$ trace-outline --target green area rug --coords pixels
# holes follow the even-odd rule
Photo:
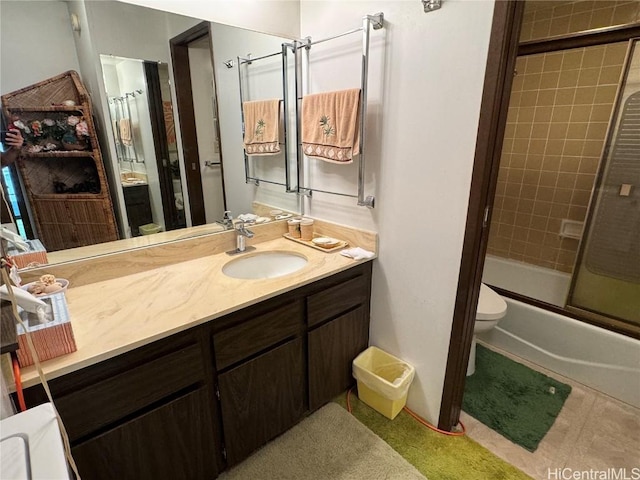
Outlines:
[[[513,442],[532,452],[536,450],[537,446],[553,424],[571,390],[571,387],[509,359],[480,345],[477,345],[476,358],[476,372],[466,379],[462,408],[467,413]]]
[[[392,422],[362,402],[352,392],[350,399],[353,415],[361,422],[381,438],[425,476],[430,480],[530,480],[529,476],[504,461],[477,443],[466,436],[452,437],[437,433],[421,425],[403,410]],[[334,400],[346,409],[346,393]]]

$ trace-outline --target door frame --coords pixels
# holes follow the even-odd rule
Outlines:
[[[174,230],[181,227],[178,223],[178,218],[169,160],[169,152],[167,140],[163,106],[158,66],[157,62],[143,61],[144,73],[148,91],[149,109],[156,159],[156,163],[159,179],[165,226],[166,230]]]
[[[467,366],[469,358],[488,236],[505,128],[525,1],[495,0],[484,83],[465,231],[446,370],[438,425],[440,429],[450,431],[459,423]]]

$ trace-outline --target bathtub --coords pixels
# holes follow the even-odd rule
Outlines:
[[[640,407],[640,341],[518,301],[507,298],[507,314],[492,331],[477,336],[480,341],[497,347],[636,407]],[[553,271],[548,272],[548,278],[543,277],[546,269],[487,256],[483,282],[527,294],[522,286],[530,283],[548,297],[542,300],[550,303],[549,298],[560,299],[559,289],[564,287],[560,280],[563,275]],[[498,277],[504,267],[505,280]],[[563,297],[559,305],[564,305]]]

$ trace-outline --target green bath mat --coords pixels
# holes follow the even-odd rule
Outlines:
[[[495,431],[517,444],[532,452],[536,450],[537,446],[553,424],[571,390],[571,387],[509,359],[480,345],[477,345],[475,373],[466,379],[463,401],[463,410]]]

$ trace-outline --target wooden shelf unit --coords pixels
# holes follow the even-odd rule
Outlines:
[[[31,152],[25,146],[17,162],[17,169],[24,185],[38,236],[47,250],[53,251],[118,240],[119,236],[102,156],[95,128],[89,96],[76,71],[69,71],[62,74],[2,96],[2,102],[5,116],[11,122],[17,118],[29,121],[46,119],[48,114],[77,114],[86,122],[88,133],[88,150],[62,150]],[[54,182],[59,182],[69,188],[82,187],[83,181],[88,185],[96,185],[98,192],[54,193]],[[76,102],[73,106],[61,105],[67,101]]]

